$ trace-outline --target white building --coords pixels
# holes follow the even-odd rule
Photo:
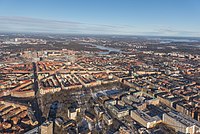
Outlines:
[[[191,134],[199,133],[200,131],[200,123],[197,121],[191,118],[186,116],[179,113],[171,112],[167,113],[166,112],[163,116],[163,122],[168,125],[169,125],[175,129],[176,131],[177,132]]]

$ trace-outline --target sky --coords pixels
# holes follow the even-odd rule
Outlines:
[[[200,0],[0,0],[0,32],[30,32],[53,33],[83,34],[107,34],[130,35],[149,35],[156,36],[154,35],[165,36],[189,36],[200,37]]]

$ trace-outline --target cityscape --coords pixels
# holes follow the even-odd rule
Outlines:
[[[200,54],[199,40],[195,40],[187,39],[192,42],[175,41],[169,38],[167,42],[163,42],[164,38],[158,40],[153,38],[137,37],[133,39],[125,36],[126,40],[115,37],[107,37],[97,36],[93,37],[81,36],[68,36],[64,37],[49,35],[44,36],[34,35],[2,34],[1,39],[1,62],[0,66],[1,86],[1,99],[0,103],[1,119],[1,131],[8,133],[24,132],[29,133],[81,133],[172,133],[180,132],[183,133],[196,133],[200,131],[200,100],[199,96],[200,80]]]
[[[99,23],[95,24],[88,23],[59,21],[43,18],[38,19],[20,15],[16,9],[16,14],[4,14],[0,13],[0,133],[5,134],[200,134],[200,36],[199,31],[189,32],[185,31],[172,34],[172,30],[168,33],[145,32],[145,34],[141,32],[130,34],[131,27],[128,22],[121,26],[114,25],[112,26]],[[125,4],[121,1],[117,6],[128,7],[130,1]],[[56,5],[57,10],[67,3],[61,1],[60,6]],[[3,0],[1,4],[5,6],[11,4]],[[69,32],[61,31],[66,28]],[[66,8],[65,12],[72,10]],[[99,13],[94,9],[95,15]],[[92,1],[87,0],[85,4]],[[119,34],[116,29],[121,30]],[[0,6],[0,11],[4,11]],[[31,9],[27,11],[31,14]],[[109,9],[110,12],[115,9]]]

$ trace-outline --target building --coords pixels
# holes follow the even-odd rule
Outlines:
[[[157,123],[161,122],[161,119],[158,117],[157,116],[153,117],[150,116],[144,112],[140,110],[131,110],[130,114],[133,119],[138,122],[142,125],[147,128],[153,128]]]
[[[51,121],[46,121],[48,122],[44,122],[40,127],[41,130],[41,134],[53,134],[53,122]]]
[[[109,99],[111,100],[106,100],[104,104],[106,108],[107,107],[108,109],[109,105],[116,105],[117,101],[113,99]],[[106,97],[107,97],[107,96],[106,95]]]
[[[72,120],[68,120],[65,122],[64,123],[62,126],[65,130],[65,128],[75,127],[76,125],[76,121]]]
[[[96,121],[95,115],[90,112],[86,110],[85,111],[85,117],[88,121],[92,122]]]
[[[176,132],[181,133],[195,134],[200,132],[200,123],[197,121],[191,118],[185,116],[179,113],[171,112],[167,113],[166,112],[163,116],[163,122],[168,125],[175,129]]]
[[[123,126],[120,126],[119,130],[119,134],[131,134],[133,132],[127,128]]]
[[[192,101],[184,101],[186,100],[178,102],[177,101],[176,108],[177,111],[189,116],[193,118],[194,119],[198,120],[199,122],[199,118],[200,114],[198,105],[194,105],[196,104]]]
[[[112,113],[112,115],[113,113],[116,117],[121,118],[125,116],[129,115],[129,111],[131,108],[132,107],[124,106],[117,104],[117,101],[112,99],[113,100],[109,100],[105,102],[105,107],[109,109]]]
[[[102,108],[98,106],[95,106],[94,109],[96,115],[100,118],[102,117],[103,113],[104,112]]]
[[[125,116],[129,115],[129,112],[130,108],[126,106],[116,105],[111,105],[110,104],[109,109],[113,114],[119,118],[125,117]]]
[[[68,118],[73,120],[77,120],[76,119],[78,113],[76,109],[77,108],[73,108],[72,107],[68,108]]]
[[[43,95],[47,93],[53,93],[58,92],[62,89],[59,87],[57,88],[41,88],[40,90],[40,94]]]
[[[78,112],[80,112],[80,108],[76,102],[74,103],[72,103],[70,107],[68,109],[68,118],[73,120],[77,120],[76,119]]]
[[[103,119],[107,125],[111,125],[113,123],[113,119],[112,118],[108,113],[104,113],[103,115]]]
[[[56,118],[55,120],[55,124],[59,127],[61,127],[64,122],[62,118]]]
[[[182,101],[183,99],[183,97],[176,95],[174,95],[170,93],[166,92],[161,92],[163,93],[159,93],[158,92],[157,97],[161,103],[162,103],[169,107],[175,108],[175,106],[178,101]]]

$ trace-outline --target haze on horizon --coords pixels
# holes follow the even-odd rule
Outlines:
[[[24,0],[0,0],[0,26],[1,32],[31,32],[52,33],[85,34],[108,34],[131,35],[141,35],[164,36],[189,36],[200,37],[200,17],[198,17],[200,13],[200,7],[199,9],[200,1],[198,0],[167,0],[163,1],[159,0],[103,0],[96,1],[92,0],[67,0],[69,1],[63,0]]]

